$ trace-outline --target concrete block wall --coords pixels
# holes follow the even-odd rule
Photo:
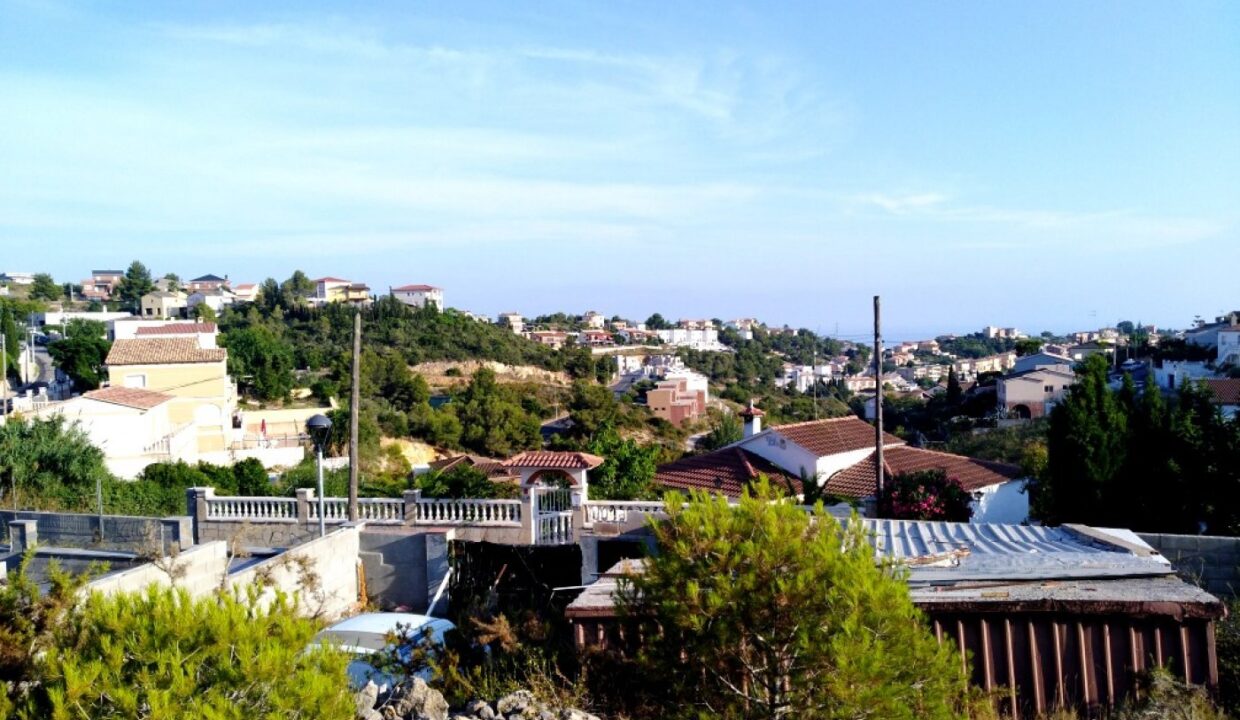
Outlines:
[[[259,603],[270,602],[278,591],[300,599],[299,611],[304,614],[331,620],[356,610],[359,599],[359,577],[358,568],[362,523],[351,523],[331,531],[323,538],[315,538],[271,558],[230,576],[228,580],[229,587],[238,588],[260,581],[266,586]]]
[[[39,542],[60,547],[65,547],[138,551],[162,537],[166,545],[178,531],[165,519],[153,517],[106,515],[101,519],[98,515],[89,514],[2,510],[0,514],[0,532],[4,532],[10,522],[17,520],[32,520],[36,522]],[[193,540],[188,533],[180,541],[180,547],[187,547],[193,544]],[[3,539],[7,542],[7,532]]]
[[[426,552],[426,533],[414,534],[372,528],[367,528],[361,533],[359,555],[363,564],[368,599],[382,610],[391,610],[400,607],[416,612],[425,612],[427,603]]]
[[[1240,537],[1203,536],[1191,535],[1139,533],[1140,538],[1150,545],[1171,562],[1180,575],[1211,593],[1223,598],[1240,598]]]
[[[153,584],[163,587],[173,586],[184,588],[194,597],[206,595],[220,588],[228,567],[228,544],[223,542],[212,542],[195,546],[157,564],[147,563],[135,568],[104,576],[86,585],[84,591],[108,594],[126,592],[140,592]]]

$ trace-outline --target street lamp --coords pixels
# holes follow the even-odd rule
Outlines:
[[[332,425],[331,419],[322,414],[316,414],[308,419],[306,423],[306,431],[316,446],[317,462],[319,517],[320,538],[325,535],[325,508],[323,462],[323,449],[329,439]]]

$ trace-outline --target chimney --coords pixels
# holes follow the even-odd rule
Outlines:
[[[752,399],[746,409],[739,414],[744,423],[744,429],[743,438],[747,439],[757,434],[761,431],[761,419],[764,415],[763,411],[755,407]]]

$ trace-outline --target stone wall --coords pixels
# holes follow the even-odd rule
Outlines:
[[[151,585],[183,587],[194,597],[206,595],[218,589],[224,580],[228,564],[228,544],[223,542],[211,542],[196,546],[178,554],[155,563],[149,563],[124,571],[102,577],[84,586],[87,592],[95,591],[105,594],[128,592],[139,592]]]
[[[301,613],[331,620],[357,609],[359,599],[359,559],[361,524],[349,524],[333,530],[323,537],[310,540],[264,561],[250,566],[229,576],[228,585],[232,588],[241,588],[259,581],[266,587],[259,599],[260,604],[270,602],[278,591],[298,599]]]
[[[1240,598],[1240,537],[1206,536],[1140,533],[1139,537],[1169,560],[1181,576],[1211,593],[1224,598]]]

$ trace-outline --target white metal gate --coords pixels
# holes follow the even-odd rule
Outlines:
[[[536,544],[565,544],[574,542],[573,525],[572,492],[563,488],[535,488],[531,490],[533,494],[535,539]]]

